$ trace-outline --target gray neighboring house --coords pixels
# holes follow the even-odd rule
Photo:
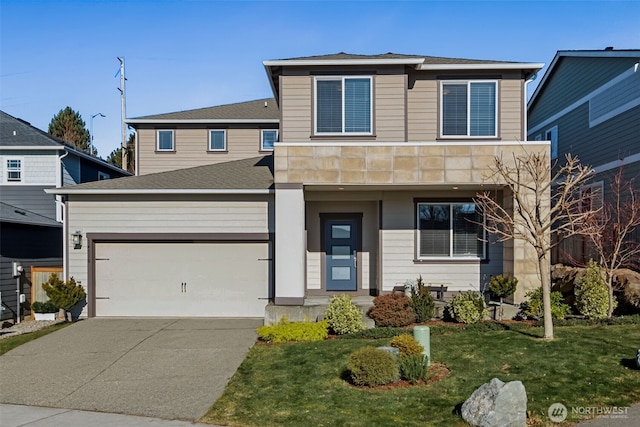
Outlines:
[[[46,194],[44,190],[79,183],[121,177],[130,174],[100,159],[91,156],[32,126],[27,122],[0,111],[0,192],[1,196],[0,213],[0,285],[2,300],[2,319],[14,318],[18,309],[16,280],[13,276],[12,263],[18,260],[25,270],[20,277],[20,293],[25,294],[26,300],[22,305],[22,315],[28,312],[32,297],[31,285],[36,270],[46,267],[42,274],[47,275],[46,269],[62,271],[64,252],[63,230],[64,210],[61,197]],[[42,280],[40,276],[34,281]]]
[[[611,178],[622,168],[626,178],[640,177],[640,49],[620,50],[609,48],[602,50],[562,50],[557,52],[549,67],[528,103],[528,140],[550,140],[552,157],[561,160],[568,153],[577,155],[583,164],[591,165],[597,173],[592,181],[581,189],[585,202],[599,207],[611,192],[609,185]],[[553,257],[556,262],[588,261],[589,255],[588,246],[580,239],[576,238],[564,242],[554,253]],[[640,239],[637,232],[634,239]]]

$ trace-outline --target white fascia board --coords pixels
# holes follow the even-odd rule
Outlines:
[[[26,151],[24,150],[33,151],[45,151],[50,150],[61,151],[65,149],[65,147],[61,145],[57,146],[54,145],[50,146],[8,146],[0,145],[0,150],[5,150]]]
[[[544,63],[488,63],[466,64],[423,64],[419,66],[418,70],[484,70],[488,69],[509,70],[517,70],[521,69],[528,70],[538,70],[544,67]]]
[[[266,67],[279,66],[325,66],[348,65],[413,65],[417,66],[424,62],[425,58],[403,58],[375,59],[334,59],[322,60],[318,59],[312,60],[306,60],[302,59],[298,60],[271,60],[263,61],[263,65]]]
[[[276,124],[279,123],[279,119],[128,119],[124,121],[128,124],[244,124],[267,123],[272,123]]]
[[[43,190],[48,194],[65,195],[117,195],[140,194],[270,194],[275,192],[271,189],[76,189],[61,187],[63,188],[47,189]]]
[[[583,51],[558,51],[558,56],[579,57],[638,57],[640,60],[640,49],[632,49],[630,50],[611,50],[609,51],[605,50]]]

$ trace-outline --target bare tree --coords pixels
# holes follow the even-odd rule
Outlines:
[[[593,170],[580,164],[578,158],[567,154],[565,165],[552,165],[546,153],[535,152],[525,153],[520,155],[513,154],[512,161],[504,161],[502,157],[495,157],[489,178],[496,184],[505,188],[513,199],[513,208],[506,206],[498,200],[488,191],[476,195],[476,202],[484,212],[485,220],[484,228],[489,232],[496,235],[499,241],[507,241],[513,239],[524,241],[534,249],[537,256],[537,268],[542,287],[543,301],[544,339],[554,339],[550,297],[550,250],[564,238],[579,233],[578,226],[593,214],[589,211],[581,210],[579,188],[593,175]],[[552,233],[557,235],[552,239]]]
[[[613,282],[614,270],[625,267],[636,267],[640,256],[640,241],[632,239],[633,234],[636,230],[640,231],[640,190],[634,184],[634,179],[625,180],[623,169],[621,167],[612,180],[609,186],[610,191],[608,196],[602,198],[602,206],[599,213],[583,223],[581,228],[582,234],[588,238],[599,259],[599,264],[605,275],[605,282],[608,288],[609,296],[608,317],[612,316],[614,307]]]

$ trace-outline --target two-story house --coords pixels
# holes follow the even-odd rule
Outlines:
[[[63,262],[63,233],[64,207],[61,196],[46,194],[44,190],[79,183],[121,177],[129,174],[118,168],[79,150],[15,117],[0,111],[0,191],[1,195],[0,208],[0,282],[2,306],[2,319],[14,317],[18,311],[16,279],[13,275],[12,262],[19,262],[24,269],[21,279],[21,293],[26,294],[26,309],[31,299],[30,284],[45,281],[51,268],[62,270]],[[48,268],[40,275],[35,272],[44,267]]]
[[[621,167],[626,179],[640,176],[640,50],[619,50],[609,48],[602,50],[568,50],[558,51],[528,103],[529,123],[528,135],[530,140],[551,140],[551,158],[562,162],[567,153],[577,156],[583,164],[593,167],[595,174],[593,181],[582,188],[583,200],[598,209],[611,193],[610,183]],[[592,254],[583,239],[575,238],[563,242],[554,253],[554,260],[558,262],[573,262],[586,263]],[[636,235],[634,239],[640,239],[640,235]],[[636,186],[640,184],[636,179]]]
[[[510,210],[513,196],[499,184],[495,186],[487,175],[495,156],[550,151],[547,141],[526,141],[525,93],[527,81],[543,64],[472,60],[396,54],[356,55],[340,54],[263,62],[276,100],[264,100],[128,120],[138,130],[138,176],[50,191],[65,195],[69,220],[68,231],[80,230],[84,238],[82,247],[68,250],[68,272],[88,286],[88,316],[138,315],[155,316],[262,316],[269,300],[278,305],[303,305],[308,298],[335,294],[372,295],[388,292],[421,274],[425,281],[446,284],[449,291],[481,290],[491,274],[512,272],[522,283],[515,300],[520,301],[528,288],[539,286],[535,255],[520,240],[496,244],[482,229],[483,218],[473,200],[478,191],[491,190]],[[128,215],[125,223],[118,211],[124,207]]]

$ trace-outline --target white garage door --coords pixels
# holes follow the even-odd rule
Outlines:
[[[159,316],[216,317],[263,317],[268,296],[269,270],[269,244],[265,243],[96,243],[95,248],[95,312],[97,316]]]

